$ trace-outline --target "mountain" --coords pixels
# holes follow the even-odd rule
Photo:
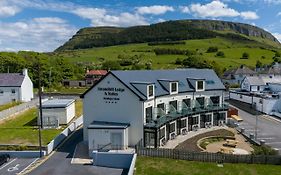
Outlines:
[[[178,20],[176,21],[170,21],[144,26],[137,26],[124,28],[118,27],[92,27],[80,29],[72,38],[63,45],[59,47],[56,51],[60,51],[82,49],[97,47],[102,47],[126,44],[137,43],[173,41],[196,39],[206,39],[220,37],[226,38],[232,40],[251,41],[258,42],[270,47],[280,47],[279,41],[270,33],[258,27],[247,24],[212,20]]]

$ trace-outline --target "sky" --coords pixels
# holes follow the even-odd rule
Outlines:
[[[85,27],[108,26],[118,26],[125,27],[137,25],[147,25],[168,20],[191,19],[208,19],[229,21],[246,23],[260,27],[272,33],[281,42],[281,0],[125,0],[121,1],[115,0],[24,0],[0,0],[0,51],[19,51],[21,50],[43,52],[50,52],[60,46],[67,41],[80,29]]]

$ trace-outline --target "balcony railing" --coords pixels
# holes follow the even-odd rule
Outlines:
[[[166,123],[170,122],[183,116],[190,116],[202,113],[206,113],[220,111],[224,111],[228,110],[229,104],[225,103],[220,105],[211,104],[204,106],[196,106],[192,108],[191,107],[181,106],[183,107],[180,111],[174,110],[170,111],[166,114],[162,112],[160,112],[156,115],[160,116],[158,119],[149,121],[145,126],[150,127],[158,127]],[[156,111],[158,111],[157,109]]]

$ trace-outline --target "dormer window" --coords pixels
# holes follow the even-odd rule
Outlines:
[[[204,91],[205,87],[204,86],[204,81],[202,80],[198,80],[196,84],[196,90],[199,91]]]
[[[148,85],[148,89],[147,87],[148,91],[148,98],[152,98],[154,95],[154,86],[152,85]]]
[[[170,85],[170,93],[173,94],[178,92],[178,82],[171,82]]]

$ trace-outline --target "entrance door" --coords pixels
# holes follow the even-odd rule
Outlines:
[[[175,110],[179,109],[177,107],[177,100],[174,101],[170,101],[169,104],[175,108]]]
[[[207,115],[201,114],[200,117],[200,128],[205,128],[206,116]]]
[[[123,147],[122,142],[122,133],[111,133],[111,139],[110,137],[111,142],[111,146],[115,149],[121,149],[122,145]]]

